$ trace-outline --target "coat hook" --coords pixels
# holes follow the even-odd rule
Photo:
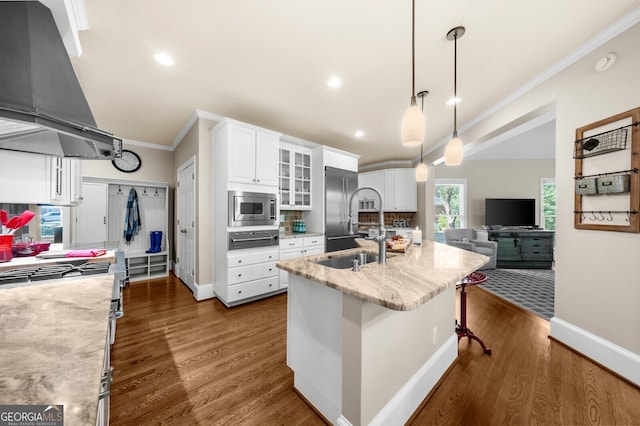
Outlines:
[[[593,221],[596,221],[597,219],[596,215],[595,217],[595,212],[593,211],[591,211],[591,217],[589,219]]]
[[[149,195],[147,193],[147,187],[145,185],[144,189],[143,194],[145,196]]]
[[[597,220],[603,221],[605,220],[605,216],[604,216],[602,211],[597,212],[600,214],[601,218]]]
[[[626,213],[627,215],[626,222],[630,222],[630,213],[628,210]]]
[[[608,212],[609,216],[607,219],[607,221],[613,221],[613,217],[611,213],[611,211]]]
[[[581,214],[581,222],[584,222],[586,220],[586,216],[585,216],[584,212],[580,212]]]
[[[159,196],[158,191],[158,187],[157,189],[156,187],[154,196],[158,197]]]
[[[118,187],[118,192],[116,193],[120,194],[123,194],[121,188],[120,184]]]

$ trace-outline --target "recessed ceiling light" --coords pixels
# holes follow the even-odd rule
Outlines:
[[[330,88],[337,88],[341,86],[342,85],[342,81],[339,77],[335,76],[333,76],[328,79],[327,84]]]
[[[365,131],[359,130],[355,132],[355,136],[356,138],[360,138],[364,137],[365,133],[363,132]]]
[[[173,57],[168,54],[164,52],[159,52],[155,54],[154,55],[154,59],[159,63],[166,66],[170,66],[174,65],[174,61]]]
[[[446,105],[451,106],[453,105],[461,102],[461,98],[457,98],[453,97],[447,101]]]

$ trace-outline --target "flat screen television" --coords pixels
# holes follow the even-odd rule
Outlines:
[[[535,227],[535,199],[501,198],[487,198],[485,201],[485,223],[488,226],[503,227]]]

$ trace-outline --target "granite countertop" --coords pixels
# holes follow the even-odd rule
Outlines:
[[[60,281],[46,281],[48,283],[0,290],[0,404],[37,405],[63,404],[65,425],[94,425],[96,421],[98,400],[107,333],[114,277],[107,276]]]
[[[482,255],[443,244],[424,240],[421,245],[411,245],[406,253],[387,253],[387,264],[371,263],[360,266],[359,272],[355,272],[350,269],[336,269],[314,263],[332,257],[364,252],[378,254],[378,245],[373,241],[357,239],[360,248],[346,250],[301,258],[277,261],[277,266],[289,272],[338,290],[355,297],[396,311],[409,311],[419,307],[489,261],[487,256]]]
[[[324,234],[323,232],[318,232],[308,231],[304,233],[282,232],[279,234],[279,238],[283,239],[292,238],[312,237],[325,235]]]

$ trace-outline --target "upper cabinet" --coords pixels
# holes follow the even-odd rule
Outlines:
[[[359,173],[359,187],[373,187],[382,195],[384,206],[384,211],[393,212],[413,212],[417,211],[417,185],[415,179],[415,171],[411,168],[403,169],[389,169],[363,173]],[[379,202],[373,191],[361,191],[359,198],[359,211],[379,211]]]
[[[369,187],[376,189],[381,195],[384,202],[385,196],[385,175],[384,171],[380,171],[376,172],[372,172],[360,173],[358,177],[358,188]],[[358,195],[359,197],[359,211],[379,211],[380,203],[378,198],[373,191],[362,190]]]
[[[395,169],[385,170],[385,197],[384,201],[385,207],[385,211],[408,212],[415,212],[417,209],[417,186],[415,178],[415,169]]]
[[[311,177],[312,151],[306,148],[284,143],[281,142],[279,152],[279,178],[280,208],[283,210],[309,210],[312,208],[311,197],[311,190],[312,186]]]
[[[226,119],[214,130],[214,140],[216,155],[227,152],[228,176],[228,181],[243,184],[274,186],[278,186],[278,155],[280,134],[246,124]]]
[[[36,154],[8,151],[2,151],[0,158],[0,176],[6,182],[19,182],[19,184],[5,185],[0,189],[0,198],[3,202],[12,203],[41,204],[50,204],[64,206],[76,206],[82,202],[82,195],[80,182],[81,178],[81,160]]]

